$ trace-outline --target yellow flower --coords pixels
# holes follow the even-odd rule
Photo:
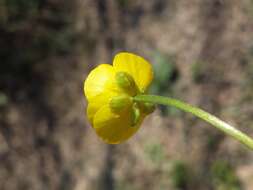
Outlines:
[[[133,100],[133,97],[137,95],[146,93],[147,89],[153,78],[153,72],[151,64],[141,57],[131,53],[123,52],[116,55],[113,61],[113,65],[105,64],[100,65],[91,71],[84,83],[84,92],[88,102],[87,113],[88,118],[93,127],[100,138],[107,143],[112,144],[118,144],[130,138],[139,128],[145,116],[153,111],[152,105],[145,103],[138,103]]]

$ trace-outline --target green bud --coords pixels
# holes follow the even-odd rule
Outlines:
[[[143,103],[141,103],[140,106],[143,112],[147,114],[148,114],[152,113],[155,109],[156,105],[155,107],[155,104],[147,102]]]
[[[130,95],[133,96],[137,94],[138,90],[135,82],[132,76],[129,74],[125,72],[117,72],[116,75],[116,82],[118,86]]]
[[[140,118],[140,110],[136,103],[135,103],[132,108],[132,121],[131,126],[134,126],[139,122]]]
[[[119,112],[124,110],[132,104],[132,100],[130,96],[126,95],[121,95],[119,96],[113,97],[110,102],[110,108],[115,112]]]

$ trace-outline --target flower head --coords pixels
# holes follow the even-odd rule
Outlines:
[[[133,97],[139,94],[145,94],[153,78],[153,72],[151,64],[141,57],[130,53],[123,52],[116,55],[113,61],[113,65],[105,64],[101,64],[91,71],[84,83],[84,92],[88,102],[87,111],[87,115],[89,120],[99,137],[107,143],[112,144],[118,144],[130,138],[139,128],[145,116],[153,111],[153,104],[135,102]]]

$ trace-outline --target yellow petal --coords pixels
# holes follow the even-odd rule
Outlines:
[[[101,139],[107,143],[112,144],[117,144],[122,142],[126,140],[132,136],[139,128],[144,116],[142,116],[138,123],[137,122],[136,126],[131,126],[132,119],[131,117],[131,113],[128,109],[126,112],[120,114],[116,114],[112,112],[109,106],[110,105],[105,105],[95,114],[93,124],[94,129],[95,128],[96,132]]]
[[[91,98],[89,102],[88,101],[87,111],[87,115],[89,120],[92,125],[93,123],[93,118],[96,112],[102,107],[107,104],[109,104],[110,101],[115,94],[116,93],[110,92],[106,92],[108,93],[103,93]]]
[[[115,74],[114,70],[112,66],[108,64],[101,64],[93,70],[91,72],[88,76],[84,83],[84,91],[85,95],[89,101],[96,96],[101,94],[104,93],[108,93],[106,92],[112,93],[117,91],[117,87],[115,83]]]
[[[136,84],[141,92],[144,92],[153,80],[153,70],[151,64],[143,58],[134,54],[125,52],[124,52],[116,55],[113,62],[113,67],[115,68],[115,72],[126,72],[131,75],[134,79],[136,83]]]

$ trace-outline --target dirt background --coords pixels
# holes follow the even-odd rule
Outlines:
[[[83,95],[83,82],[90,70],[100,63],[111,63],[114,55],[120,51],[129,51],[141,55],[151,62],[155,68],[159,68],[158,73],[169,67],[168,77],[160,81],[155,81],[155,85],[161,87],[156,92],[168,96],[172,96],[199,106],[233,124],[253,137],[253,0],[247,0],[75,0],[71,1],[51,0],[0,0],[0,159],[0,190],[126,190],[194,190],[253,190],[253,152],[205,123],[188,114],[182,113],[172,109],[158,109],[146,119],[142,127],[136,135],[124,144],[113,146],[106,145],[98,139],[86,119],[85,113],[86,101]]]

